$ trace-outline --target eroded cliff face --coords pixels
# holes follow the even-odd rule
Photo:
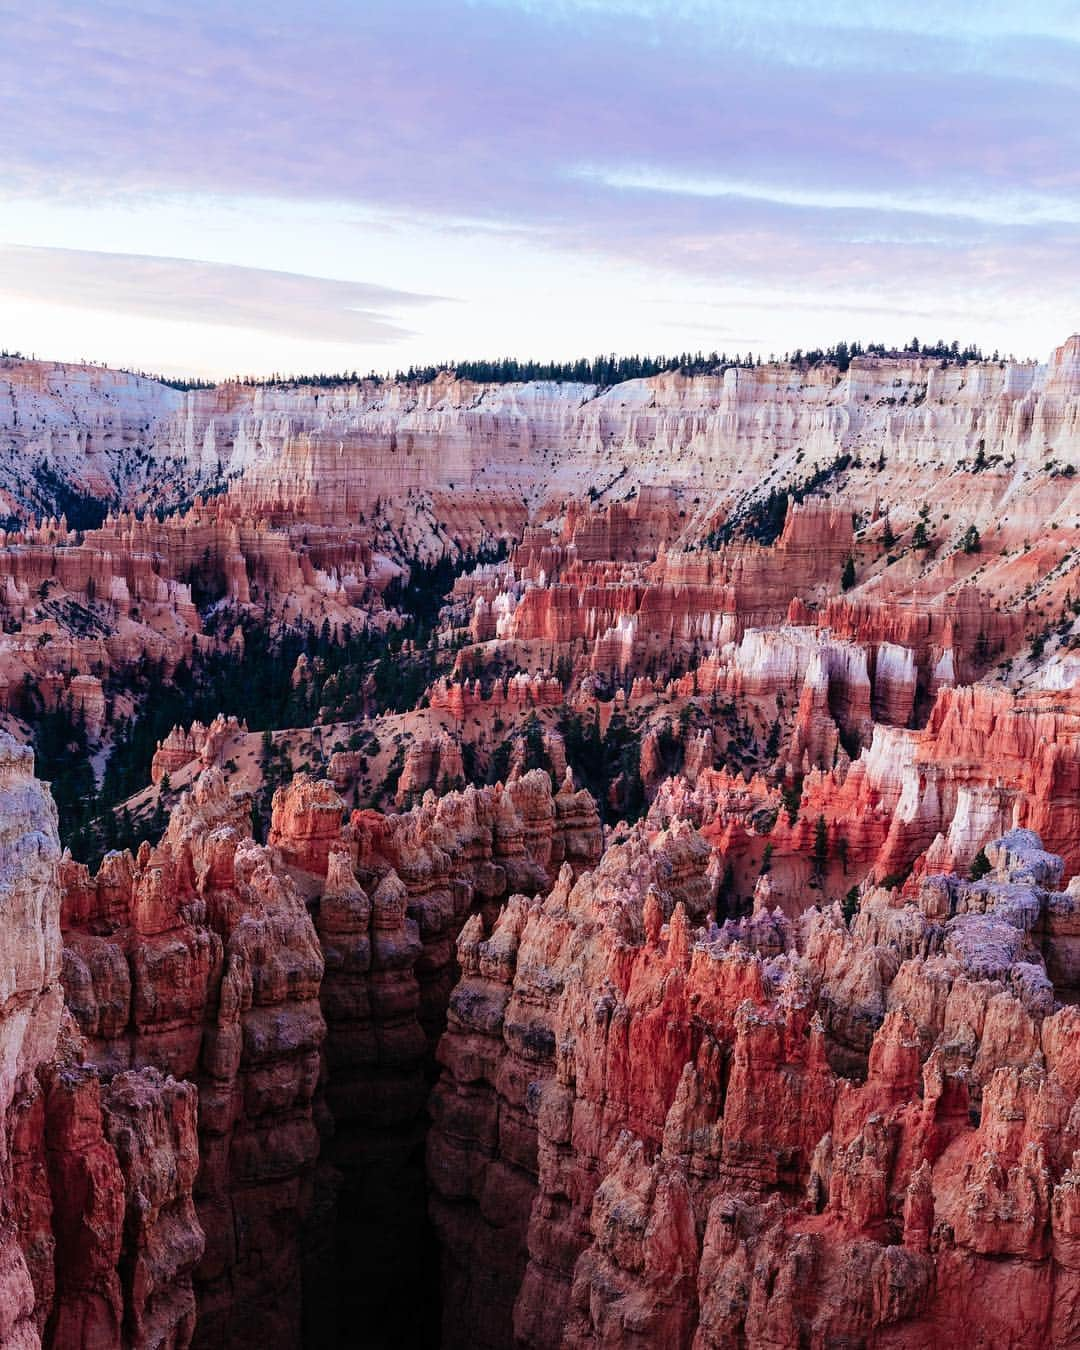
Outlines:
[[[448,997],[457,977],[455,938],[471,914],[493,917],[511,894],[543,894],[563,866],[576,874],[599,861],[602,840],[594,802],[566,782],[554,793],[549,776],[536,770],[497,787],[426,796],[420,806],[398,816],[356,811],[342,830],[340,801],[325,783],[318,789],[299,780],[275,802],[274,838],[295,869],[320,878],[316,925],[327,963],[321,998],[329,1032],[325,1048],[326,1100],[335,1125],[324,1151],[342,1176],[336,1250],[344,1326],[367,1326],[372,1344],[431,1344],[438,1338],[437,1245],[428,1221],[424,1150],[435,1044],[445,1024]],[[317,802],[332,803],[330,813],[318,811]],[[356,1270],[368,1271],[370,1279],[356,1281]]]
[[[158,844],[108,856],[96,876],[59,852],[53,803],[33,774],[32,754],[5,737],[0,745],[0,827],[4,831],[3,933],[9,977],[0,1024],[4,1047],[4,1235],[3,1344],[183,1346],[342,1344],[359,1316],[372,1344],[429,1343],[436,1332],[437,1254],[427,1231],[423,1149],[431,1058],[456,972],[454,937],[471,912],[494,914],[512,892],[544,893],[562,867],[572,876],[600,858],[600,830],[592,799],[535,771],[503,786],[433,797],[401,817],[347,812],[331,784],[302,774],[276,794],[268,846],[251,839],[249,799],[229,791],[219,769],[208,767],[181,797]],[[430,1273],[417,1285],[414,1259],[425,1251]]]
[[[65,1004],[61,980],[61,894],[55,810],[44,786],[33,777],[33,754],[0,732],[0,940],[4,948],[2,966],[0,1114],[0,1345],[11,1347],[113,1345],[187,1347],[197,1322],[192,1272],[203,1254],[204,1236],[192,1201],[198,1154],[195,1123],[195,1088],[154,1067],[137,1068],[103,1079]]]
[[[155,848],[144,844],[137,855],[110,853],[95,879],[73,862],[64,864],[64,985],[67,1001],[103,1075],[158,1064],[198,1089],[198,1170],[194,1194],[207,1245],[196,1274],[199,1302],[197,1343],[204,1346],[249,1343],[272,1336],[288,1344],[300,1342],[305,1225],[313,1220],[331,1179],[320,1170],[317,1092],[325,1024],[318,1001],[324,963],[313,925],[298,890],[251,837],[246,801],[230,796],[217,770],[208,770],[174,812],[165,836]],[[296,1289],[298,1295],[282,1300],[281,1289]]]
[[[811,910],[797,926],[763,910],[744,921],[705,926],[707,847],[682,827],[651,839],[639,829],[576,885],[567,874],[547,899],[510,902],[487,937],[474,919],[460,938],[463,978],[452,999],[430,1154],[435,1209],[448,1259],[447,1344],[761,1346],[846,1343],[870,1346],[1067,1345],[1075,1338],[1075,1276],[1069,1215],[1074,1207],[1075,1016],[1059,997],[1071,995],[1075,895],[1055,891],[1063,868],[1031,832],[1013,831],[988,849],[992,872],[978,883],[928,877],[914,897],[869,891],[850,930],[835,910]]]
[[[541,1291],[537,1279],[561,1261],[580,1224],[581,1189],[597,1161],[556,1147],[544,1153],[541,1118],[570,1120],[571,1100],[557,1101],[547,1092],[567,1047],[566,1029],[582,1008],[559,1020],[571,966],[579,978],[578,997],[599,1009],[611,995],[611,974],[602,955],[594,966],[585,934],[605,917],[629,939],[641,930],[646,902],[658,904],[658,880],[663,877],[668,904],[681,903],[679,923],[685,923],[687,910],[704,919],[711,896],[706,871],[709,847],[685,825],[662,837],[651,850],[640,832],[607,850],[599,868],[575,883],[568,867],[549,896],[531,903],[522,895],[507,904],[486,940],[479,915],[463,931],[458,943],[463,978],[451,998],[448,1030],[438,1053],[444,1071],[433,1098],[434,1127],[429,1147],[429,1171],[433,1186],[433,1212],[446,1254],[445,1344],[512,1344],[512,1310],[519,1297],[525,1320],[537,1320],[533,1333],[519,1326],[513,1332],[558,1344],[560,1288],[557,1276]],[[682,1071],[666,1054],[638,1058],[644,1046],[622,1046],[646,1079]],[[585,1130],[595,1142],[600,1123],[594,1110]],[[550,1166],[550,1184],[540,1199],[545,1164]],[[677,1038],[691,1034],[689,1024],[670,1031]],[[590,913],[584,897],[595,897],[597,914]]]
[[[698,490],[711,485],[734,501],[766,477],[777,480],[796,461],[822,465],[841,452],[880,452],[909,464],[951,468],[977,453],[1036,464],[1050,451],[1073,460],[1080,426],[1075,337],[1051,354],[1049,362],[948,365],[921,356],[857,358],[843,374],[832,367],[765,366],[690,377],[675,372],[599,390],[595,386],[551,383],[479,385],[443,374],[427,385],[362,382],[324,389],[300,385],[254,387],[232,384],[182,393],[145,379],[98,367],[6,359],[0,372],[5,388],[3,432],[13,499],[33,496],[36,467],[54,465],[67,480],[135,506],[149,487],[144,461],[169,468],[173,488],[191,490],[239,476],[239,492],[255,512],[272,517],[353,520],[383,498],[404,514],[449,513],[448,524],[463,529],[495,507],[509,527],[519,526],[522,494],[532,503],[577,498],[617,477],[620,495],[640,483]]]

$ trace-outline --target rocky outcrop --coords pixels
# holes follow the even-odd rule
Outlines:
[[[935,702],[925,729],[915,733],[878,726],[871,744],[844,774],[808,779],[803,788],[803,811],[811,818],[821,810],[850,840],[850,859],[871,861],[876,878],[939,870],[966,870],[982,847],[999,832],[1014,826],[1035,829],[1064,860],[1068,878],[1080,864],[1075,843],[1079,743],[1072,693],[1015,693],[983,686],[943,689]]]
[[[438,735],[413,742],[407,750],[396,793],[398,805],[409,803],[430,788],[435,789],[441,794],[452,788],[464,786],[465,776],[460,744],[444,732]]]
[[[247,733],[247,725],[235,717],[225,717],[219,714],[207,726],[196,720],[187,730],[175,725],[163,740],[159,742],[151,763],[150,778],[152,784],[157,785],[167,775],[171,775],[196,760],[204,768],[220,763],[223,747],[230,739]]]
[[[595,804],[587,792],[575,790],[570,774],[555,793],[548,773],[536,769],[503,785],[453,792],[439,798],[429,791],[419,806],[401,815],[384,817],[364,812],[354,813],[350,826],[356,842],[359,873],[375,880],[391,875],[405,888],[407,914],[416,921],[424,952],[416,967],[421,989],[422,1020],[433,1045],[443,1025],[448,998],[455,979],[455,939],[472,910],[482,910],[493,917],[502,901],[514,893],[537,894],[548,888],[565,862],[575,874],[597,863],[602,851],[601,831]]]

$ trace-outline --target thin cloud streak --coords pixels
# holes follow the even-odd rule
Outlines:
[[[142,317],[237,328],[333,342],[387,343],[409,336],[411,331],[388,318],[388,312],[440,299],[363,283],[187,259],[0,244],[0,295]]]
[[[1080,199],[1056,198],[1042,194],[1004,195],[983,200],[967,197],[941,198],[916,192],[907,196],[896,192],[822,188],[811,189],[697,176],[676,176],[660,168],[612,168],[582,166],[572,171],[572,175],[619,189],[706,198],[732,199],[825,211],[868,212],[943,218],[997,226],[1022,226],[1046,224],[1080,225]]]
[[[910,45],[908,71],[854,67],[844,72],[840,97],[835,72],[748,39],[754,30],[741,5],[716,5],[714,19],[613,21],[577,14],[556,22],[527,11],[374,0],[361,8],[317,2],[302,17],[271,3],[262,21],[245,5],[169,7],[47,1],[14,14],[7,49],[17,51],[0,124],[0,167],[18,192],[71,193],[84,182],[117,194],[181,190],[321,199],[556,224],[590,210],[600,222],[623,209],[618,194],[580,199],[567,173],[584,155],[601,165],[663,164],[672,177],[748,179],[816,191],[987,195],[1037,191],[1064,177],[1080,192],[1080,132],[1071,95],[1039,79],[1050,58],[1010,72],[966,68],[934,39]],[[742,39],[725,47],[726,26]]]

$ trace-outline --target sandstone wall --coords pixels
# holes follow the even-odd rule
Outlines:
[[[32,753],[0,732],[0,943],[4,944],[0,1008],[0,1343],[7,1350],[78,1346],[187,1347],[195,1330],[194,1272],[206,1244],[193,1199],[198,1154],[195,1087],[147,1065],[103,1079],[65,1004],[62,985],[60,856],[54,808],[46,790],[33,776]]]

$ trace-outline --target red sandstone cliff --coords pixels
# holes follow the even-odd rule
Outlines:
[[[508,904],[487,938],[474,919],[461,937],[463,979],[453,997],[429,1156],[436,1215],[447,1251],[448,1344],[776,1346],[845,1342],[870,1346],[1068,1345],[1075,1337],[1071,1230],[1076,1076],[1071,999],[1075,896],[1055,893],[1062,865],[1027,832],[1014,832],[988,851],[994,870],[982,883],[929,879],[913,902],[871,893],[850,931],[835,912],[811,912],[798,932],[761,923],[702,928],[706,850],[678,831],[651,841],[638,833],[575,886],[567,875],[545,901]]]
[[[0,1021],[3,1069],[0,1094],[0,1345],[14,1350],[46,1344],[58,1346],[188,1347],[197,1323],[192,1274],[203,1254],[205,1240],[192,1197],[198,1160],[195,1088],[152,1066],[134,1068],[103,1080],[64,1003],[61,982],[61,896],[55,810],[46,792],[33,777],[33,756],[0,732],[0,941],[3,945]]]
[[[432,798],[403,817],[356,813],[348,825],[333,786],[301,775],[276,795],[268,847],[251,840],[247,798],[230,794],[218,770],[210,767],[181,798],[158,845],[108,855],[97,875],[59,855],[52,804],[33,776],[30,753],[5,740],[0,787],[0,826],[5,830],[4,933],[14,977],[0,1021],[10,1072],[3,1118],[6,1218],[5,1347],[31,1344],[47,1330],[48,1344],[231,1345],[323,1343],[340,1335],[338,1316],[357,1309],[347,1266],[352,1258],[380,1277],[357,1305],[364,1316],[384,1318],[414,1242],[423,1241],[425,1195],[419,1159],[425,1122],[425,1067],[454,976],[454,936],[469,911],[497,907],[511,891],[543,892],[561,867],[579,871],[600,857],[599,827],[591,798],[536,771],[501,787]]]

